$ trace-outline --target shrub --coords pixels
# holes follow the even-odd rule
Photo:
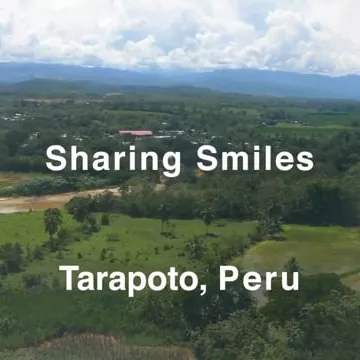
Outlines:
[[[101,251],[100,255],[100,259],[101,261],[105,261],[106,260],[107,252],[107,251],[104,247]]]
[[[106,241],[111,242],[119,242],[120,240],[119,236],[116,234],[107,234],[106,237]]]
[[[41,274],[24,274],[22,278],[23,281],[26,288],[33,288],[38,287],[42,285],[42,279],[43,281]]]
[[[108,214],[103,214],[101,218],[101,225],[104,226],[108,226],[110,223],[110,219]]]
[[[44,258],[44,250],[41,246],[37,245],[34,249],[33,254],[33,258],[36,260],[43,260]]]
[[[60,279],[57,277],[53,277],[52,282],[52,289],[56,290],[60,289],[61,285],[60,287]]]

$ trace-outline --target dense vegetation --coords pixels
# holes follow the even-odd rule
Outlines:
[[[17,180],[0,182],[1,196],[36,196],[103,187],[116,187],[118,192],[108,192],[92,197],[75,196],[64,208],[49,207],[45,212],[1,215],[0,269],[1,283],[0,348],[11,350],[69,334],[86,333],[125,336],[127,342],[144,345],[179,345],[191,348],[198,360],[304,360],[351,360],[359,358],[360,300],[358,295],[360,243],[357,228],[360,224],[359,176],[360,172],[360,104],[354,102],[293,100],[195,92],[154,91],[142,94],[140,90],[119,95],[100,97],[69,94],[65,100],[28,100],[9,95],[0,97],[0,176]],[[196,292],[145,292],[131,300],[121,293],[85,293],[64,291],[64,277],[56,271],[59,264],[78,264],[92,271],[165,271],[174,264],[179,270],[194,270],[208,285],[208,292],[203,298]],[[118,171],[104,172],[66,172],[56,175],[46,171],[46,148],[52,144],[75,145],[91,154],[96,151],[114,152],[126,149],[133,140],[139,150],[151,150],[162,154],[168,151],[182,151],[182,174],[174,179],[164,179],[159,172]],[[222,172],[202,173],[196,170],[196,150],[199,144],[214,144],[219,151],[246,149],[253,144],[268,145],[295,153],[306,149],[315,155],[315,169],[310,172]],[[285,293],[277,282],[271,292],[251,294],[237,282],[225,292],[219,291],[218,266],[235,263],[243,272],[250,270],[300,272],[300,292]],[[118,136],[118,129],[151,129],[162,137],[137,140]],[[185,133],[166,137],[179,129]],[[172,354],[169,359],[186,358]]]

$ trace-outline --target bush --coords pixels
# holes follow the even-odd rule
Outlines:
[[[3,262],[5,264],[6,268],[9,273],[17,273],[22,271],[23,263],[23,250],[20,244],[18,243],[13,244],[9,243],[6,243],[0,247],[0,258]]]
[[[43,260],[44,258],[44,250],[41,246],[37,245],[34,250],[33,254],[33,258],[36,260]]]
[[[104,226],[108,226],[110,223],[110,219],[108,214],[103,214],[101,218],[101,225]]]
[[[100,255],[100,259],[101,261],[105,261],[106,260],[107,252],[107,251],[104,247],[101,251]]]
[[[24,183],[15,186],[14,191],[17,194],[24,196],[37,195],[37,196],[51,194],[73,191],[77,190],[75,186],[63,178],[61,177],[41,176],[43,177],[38,177],[31,179]]]
[[[17,325],[16,321],[14,319],[10,318],[6,315],[1,315],[0,320],[0,335],[3,336],[7,336],[11,334],[15,329]]]
[[[61,285],[60,283],[60,279],[57,277],[53,277],[52,282],[52,289],[56,290],[60,289]]]
[[[0,261],[0,276],[4,276],[8,274],[8,270],[6,264],[2,261]]]
[[[97,219],[95,215],[91,214],[87,217],[86,221],[88,225],[91,232],[98,232],[100,229],[97,223]]]
[[[39,274],[26,274],[24,275],[23,275],[22,279],[26,288],[33,288],[38,287],[42,285],[42,276]]]
[[[106,241],[111,242],[119,242],[120,240],[119,236],[116,234],[107,234],[106,237]]]

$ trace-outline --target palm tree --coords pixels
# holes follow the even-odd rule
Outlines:
[[[293,257],[285,264],[284,269],[285,271],[289,273],[300,272],[301,270],[301,268],[295,257]]]
[[[164,232],[164,227],[165,223],[167,226],[169,223],[169,212],[167,208],[164,204],[161,204],[160,208],[159,209],[160,216],[161,222],[161,234],[165,233]]]
[[[57,208],[50,208],[46,210],[45,210],[44,214],[45,232],[49,234],[50,238],[52,238],[57,232],[62,223],[62,216],[61,211]]]
[[[208,232],[208,230],[209,226],[212,224],[215,218],[215,216],[211,208],[206,208],[205,210],[201,211],[200,215],[206,227],[206,235],[210,234]]]

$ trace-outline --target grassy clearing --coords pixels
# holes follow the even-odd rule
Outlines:
[[[247,270],[266,271],[280,270],[286,261],[292,257],[296,257],[302,268],[305,273],[318,273],[323,272],[336,273],[340,275],[346,275],[359,269],[360,247],[360,236],[357,229],[346,229],[338,227],[314,227],[289,225],[285,227],[285,241],[266,241],[257,245],[248,251],[244,259],[236,259],[237,263],[241,262]]]
[[[327,136],[331,136],[337,133],[340,129],[329,126],[302,126],[294,124],[295,125],[289,124],[289,126],[282,127],[280,126],[267,126],[253,127],[253,129],[256,133],[263,134],[282,134],[285,136],[301,136],[305,137],[316,136],[322,137]]]
[[[63,254],[63,258],[59,259],[56,253],[47,256],[44,260],[32,262],[26,271],[30,273],[41,273],[47,275],[49,283],[54,275],[59,275],[58,266],[62,264],[78,265],[91,271],[107,270],[138,271],[150,272],[156,270],[165,271],[171,266],[188,270],[196,268],[196,263],[190,265],[188,259],[185,255],[185,246],[192,237],[205,235],[205,226],[200,220],[172,220],[171,224],[175,237],[173,240],[160,235],[161,229],[160,220],[152,219],[136,219],[125,216],[113,214],[110,219],[110,226],[102,227],[100,232],[93,234],[89,239],[73,243]],[[11,242],[18,242],[25,246],[30,245],[30,247],[43,243],[48,238],[44,232],[43,215],[42,211],[22,214],[9,214],[0,216],[0,225],[6,235],[0,239],[0,243]],[[247,235],[254,228],[254,223],[222,222],[221,226],[213,225],[211,229],[213,237],[205,238],[208,243],[215,242],[223,242],[230,239]],[[11,284],[21,285],[22,274],[8,276],[7,281]],[[77,226],[69,216],[64,214],[64,226],[73,230]],[[104,248],[107,253],[105,260],[101,260],[100,255]]]
[[[61,258],[55,253],[47,256],[44,260],[32,262],[26,271],[33,273],[41,273],[48,276],[50,282],[54,275],[58,275],[58,266],[62,264],[75,264],[92,271],[106,270],[139,271],[150,272],[155,270],[164,271],[174,265],[180,270],[196,269],[197,264],[190,262],[185,253],[185,248],[188,241],[195,236],[203,236],[205,232],[205,225],[200,220],[172,220],[171,224],[175,239],[160,236],[161,226],[160,219],[136,219],[114,213],[110,218],[110,225],[101,228],[100,232],[93,234],[89,239],[74,243],[64,251]],[[248,271],[253,270],[262,272],[279,270],[292,257],[296,257],[305,274],[325,272],[340,274],[346,283],[353,284],[357,288],[360,282],[360,266],[358,262],[360,255],[360,235],[357,229],[349,229],[338,227],[315,227],[292,225],[286,225],[284,234],[286,241],[265,241],[250,249],[244,257],[234,259],[234,263]],[[2,232],[0,243],[11,242],[18,242],[24,246],[30,245],[30,248],[47,240],[47,236],[44,232],[43,212],[31,213],[0,215],[0,225]],[[254,223],[245,223],[221,221],[221,226],[216,224],[211,227],[212,237],[203,237],[208,244],[215,243],[223,244],[246,236],[254,227]],[[64,224],[66,228],[74,229],[78,226],[69,216],[64,214]],[[8,276],[9,284],[21,284],[22,274]],[[105,259],[101,259],[101,253],[106,249]]]
[[[224,113],[247,115],[247,116],[256,117],[260,116],[261,112],[260,110],[251,108],[240,108],[228,106],[221,108],[221,111]]]
[[[43,212],[24,213],[0,215],[0,230],[1,228],[0,245],[8,242],[13,243],[17,242],[24,246],[28,245],[33,246],[38,245],[46,241],[48,237],[44,232],[43,217]],[[69,216],[64,216],[64,226],[71,227],[73,223]]]
[[[358,121],[360,116],[359,112],[339,113],[323,113],[319,112],[312,113],[311,111],[309,118],[310,121],[318,122],[322,123],[338,125],[340,124],[343,125],[350,125],[354,121]]]
[[[155,117],[171,116],[171,114],[164,113],[160,112],[156,112],[139,110],[108,110],[107,112],[110,114],[120,116],[127,116],[139,118],[146,116]]]
[[[311,125],[305,125],[293,123],[277,123],[275,127],[283,129],[304,129],[317,130],[321,129],[330,130],[343,130],[347,128],[348,128],[348,126],[340,124],[321,124],[315,125],[317,124]]]

